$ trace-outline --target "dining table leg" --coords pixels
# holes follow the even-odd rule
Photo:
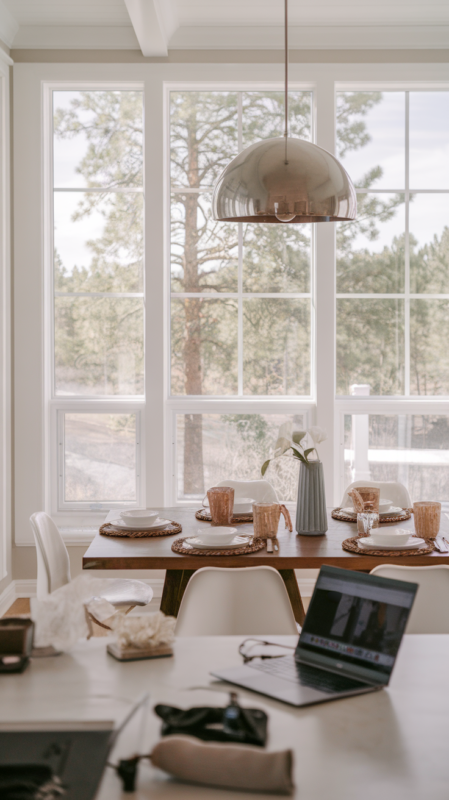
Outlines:
[[[165,615],[177,617],[182,598],[190,578],[196,570],[167,570],[166,572],[162,595],[160,609]]]
[[[279,573],[284,582],[292,607],[296,622],[302,626],[305,618],[305,612],[300,592],[294,570],[292,569],[278,569]]]

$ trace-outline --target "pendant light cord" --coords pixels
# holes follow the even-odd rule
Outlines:
[[[285,107],[285,128],[284,132],[285,140],[285,163],[288,164],[287,155],[288,125],[288,0],[285,0],[285,71],[285,99],[284,103]]]

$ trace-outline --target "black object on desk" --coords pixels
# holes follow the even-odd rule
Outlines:
[[[32,651],[34,634],[34,625],[33,620],[13,617],[0,619],[0,673],[4,673],[23,672],[29,663],[29,657]]]

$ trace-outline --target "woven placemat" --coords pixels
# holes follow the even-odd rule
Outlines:
[[[170,526],[166,528],[155,531],[147,530],[125,530],[114,526],[110,523],[103,524],[99,530],[100,534],[113,537],[138,538],[149,538],[167,536],[173,535],[182,532],[182,525],[174,521],[170,521]]]
[[[237,516],[233,516],[231,521],[231,525],[242,524],[250,522],[253,523],[253,516],[252,512],[247,514],[241,514]],[[210,513],[204,510],[200,509],[195,514],[196,519],[200,521],[211,522],[212,520]]]
[[[383,548],[381,549],[367,549],[360,547],[357,543],[358,539],[363,537],[355,537],[346,539],[342,543],[342,548],[347,551],[358,554],[384,557],[411,556],[428,554],[434,551],[435,547],[432,541],[429,541],[427,545],[414,550],[406,549],[400,549],[388,550]],[[412,537],[416,539],[420,537]]]
[[[176,540],[171,547],[172,551],[179,554],[189,555],[210,556],[227,556],[242,555],[257,552],[264,548],[266,545],[266,541],[259,538],[253,539],[241,547],[229,549],[203,549],[195,548],[191,546],[185,547],[184,543],[188,537],[184,537]]]
[[[403,514],[399,515],[387,516],[379,516],[379,524],[392,523],[404,521],[410,519],[411,513],[409,509],[403,509]],[[346,514],[339,508],[334,508],[331,513],[332,518],[342,521],[354,523],[358,522],[357,521],[357,517],[351,516]]]

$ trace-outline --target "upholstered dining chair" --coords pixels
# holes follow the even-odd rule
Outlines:
[[[71,581],[70,563],[68,552],[59,530],[49,515],[44,512],[37,512],[30,517],[30,521],[36,546],[37,558],[37,599],[42,599]],[[124,579],[110,580],[110,585],[106,591],[102,593],[102,597],[110,602],[115,608],[131,610],[134,606],[146,606],[151,600],[154,592],[144,581]]]
[[[350,484],[346,489],[339,508],[345,508],[352,505],[352,501],[349,497],[348,492],[352,489],[361,486],[380,488],[380,498],[391,501],[393,505],[401,508],[411,508],[412,504],[410,496],[405,486],[398,482],[379,482],[358,480]]]
[[[281,576],[274,568],[267,566],[236,568],[231,569],[210,567],[200,569],[191,576],[182,600],[177,619],[176,636],[239,635],[281,635],[298,634],[298,629],[288,595]]]
[[[407,625],[406,633],[413,634],[423,633],[436,634],[449,634],[449,565],[423,566],[400,566],[385,564],[374,568],[370,573],[381,577],[410,582],[417,583],[419,586]]]

